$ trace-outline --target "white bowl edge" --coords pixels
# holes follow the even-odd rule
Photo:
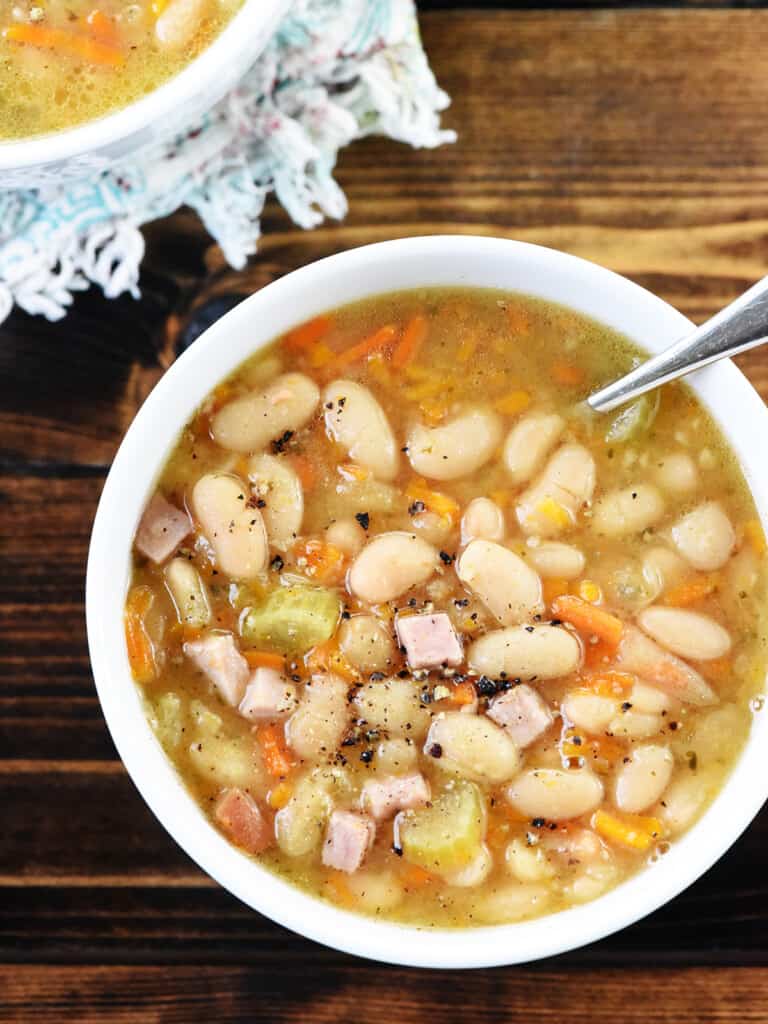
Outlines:
[[[332,256],[287,275],[247,299],[210,328],[164,375],[135,418],[116,456],[104,488],[94,524],[88,563],[86,605],[91,659],[99,697],[113,740],[138,790],[169,833],[205,871],[246,904],[292,930],[339,950],[395,964],[440,968],[480,967],[528,962],[588,944],[641,919],[685,889],[719,859],[752,820],[768,795],[764,751],[768,737],[768,713],[756,714],[748,744],[720,793],[700,821],[657,863],[595,901],[531,921],[470,929],[421,929],[355,915],[302,893],[232,847],[205,818],[160,748],[144,716],[125,652],[121,614],[130,570],[130,542],[144,504],[179,433],[210,389],[256,350],[293,325],[327,309],[376,293],[430,285],[476,285],[532,294],[573,307],[617,329],[652,352],[660,350],[691,327],[690,321],[653,294],[602,267],[560,252],[511,240],[466,236],[435,236],[380,243]],[[690,383],[717,420],[737,456],[752,490],[764,528],[768,523],[768,485],[761,473],[760,426],[768,433],[768,410],[734,365],[722,362],[697,373]]]

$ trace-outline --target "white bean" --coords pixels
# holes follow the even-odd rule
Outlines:
[[[647,685],[638,680],[633,685],[628,698],[634,711],[641,713],[659,715],[663,712],[668,712],[679,705],[670,696],[658,688]]]
[[[167,585],[174,603],[179,621],[183,625],[198,629],[205,627],[210,622],[210,610],[207,591],[194,565],[185,558],[177,557],[170,562],[164,572]]]
[[[306,684],[298,708],[286,723],[286,739],[297,755],[303,759],[316,761],[321,758],[330,758],[339,746],[347,728],[351,712],[347,700],[348,685],[338,677],[329,674],[313,676],[311,682]]]
[[[519,881],[523,883],[533,883],[545,881],[553,877],[555,872],[544,851],[540,846],[529,847],[521,839],[516,839],[508,844],[505,853],[506,865],[511,874]]]
[[[520,761],[518,749],[505,731],[483,716],[463,714],[459,711],[440,713],[432,722],[424,747],[424,754],[435,757],[435,751],[441,751],[434,761],[438,767],[475,781],[497,784],[510,779],[518,769]]]
[[[493,867],[493,859],[487,846],[483,844],[478,852],[472,860],[462,868],[444,876],[445,882],[449,885],[464,888],[476,887],[486,880]]]
[[[488,632],[470,646],[467,657],[469,666],[479,675],[486,675],[497,678],[502,672],[510,678],[531,678],[535,676],[545,679],[567,675],[578,667],[581,659],[581,647],[575,635],[564,628],[547,625],[519,626]]]
[[[564,771],[558,769],[534,768],[521,773],[506,789],[506,798],[516,810],[528,817],[542,817],[550,821],[557,821],[571,819],[594,810],[602,801],[604,793],[603,786],[598,777],[588,770]]]
[[[326,387],[323,396],[326,429],[331,437],[346,449],[353,460],[370,471],[378,480],[391,481],[397,475],[399,462],[398,446],[387,416],[369,389],[353,381],[343,379],[334,381]]]
[[[557,578],[571,580],[579,577],[583,572],[585,565],[585,557],[579,549],[571,545],[555,541],[546,541],[530,549],[529,558],[542,577],[547,578]]]
[[[296,373],[286,373],[275,379],[266,389],[250,393],[226,405],[214,415],[212,422],[212,434],[216,442],[223,447],[233,451],[247,453],[261,450],[271,441],[282,436],[287,431],[296,431],[306,424],[316,410],[320,397],[319,389],[309,377]]]
[[[249,464],[248,473],[255,495],[266,503],[262,510],[268,538],[272,546],[284,549],[293,542],[300,532],[304,509],[303,490],[298,476],[287,461],[267,454],[262,454],[252,458]]]
[[[389,632],[382,622],[372,615],[356,615],[342,622],[338,636],[341,651],[352,666],[364,673],[386,670],[391,664],[395,653],[393,640]]]
[[[451,518],[426,510],[409,517],[409,525],[414,532],[429,543],[440,546],[447,542],[453,531],[453,524]]]
[[[421,703],[418,685],[407,679],[391,678],[378,682],[371,682],[364,685],[357,690],[354,697],[353,704],[358,716],[370,730],[380,731],[390,737],[399,736],[419,740],[426,734],[430,720],[430,714],[426,707]]]
[[[478,497],[471,501],[464,512],[461,522],[461,544],[466,545],[474,539],[481,539],[491,541],[500,541],[504,538],[505,527],[503,511],[496,503],[485,497]]]
[[[687,564],[680,556],[670,549],[659,546],[651,549],[643,556],[642,565],[643,575],[654,598],[664,591],[682,580],[690,572]]]
[[[492,456],[500,440],[502,429],[500,416],[490,410],[481,408],[468,411],[443,425],[431,428],[419,424],[412,428],[407,439],[408,456],[414,470],[422,476],[441,481],[450,480],[469,475],[486,463]]]
[[[618,651],[618,663],[621,668],[639,676],[646,682],[658,687],[677,699],[687,703],[702,705],[717,703],[717,696],[701,675],[688,664],[667,651],[633,625],[625,623]]]
[[[536,412],[524,416],[510,431],[504,445],[503,460],[513,484],[521,485],[529,481],[538,470],[564,430],[565,422],[559,415]]]
[[[639,813],[648,808],[660,798],[670,781],[674,765],[674,759],[668,747],[655,744],[648,744],[635,748],[625,762],[620,765],[615,778],[615,801],[618,808],[626,813]]]
[[[633,740],[647,739],[657,735],[663,727],[664,720],[660,714],[640,712],[632,708],[617,715],[609,724],[607,731],[610,735]]]
[[[559,448],[549,460],[538,479],[520,496],[516,509],[517,518],[524,532],[545,537],[551,537],[574,525],[580,510],[592,497],[595,484],[595,466],[593,458],[587,449],[577,444],[568,444]]]
[[[582,903],[594,900],[616,884],[619,872],[617,867],[606,855],[606,859],[597,862],[591,863],[568,884],[563,887],[563,892],[567,899],[575,903]]]
[[[619,703],[617,699],[584,690],[577,689],[567,693],[562,702],[561,709],[564,716],[577,727],[591,734],[596,735],[606,730],[613,719],[617,714],[619,709]]]
[[[409,773],[418,770],[418,754],[416,746],[406,738],[398,737],[381,740],[376,749],[375,762],[377,773],[384,775],[397,775]]]
[[[436,569],[438,562],[437,550],[422,539],[403,531],[394,531],[378,535],[365,546],[352,564],[348,577],[348,585],[351,592],[361,599],[371,604],[383,603],[399,597],[413,587],[426,582]]]
[[[656,464],[655,476],[658,483],[665,491],[676,497],[683,497],[689,495],[697,488],[699,481],[698,471],[692,458],[684,452],[676,452],[670,454]]]
[[[596,532],[611,537],[621,537],[641,532],[661,519],[665,510],[664,499],[656,487],[650,484],[639,484],[609,492],[595,502],[593,509],[592,526]]]
[[[192,506],[194,514],[200,524],[202,532],[214,550],[218,570],[236,579],[251,579],[261,574],[266,568],[268,556],[268,547],[265,527],[259,510],[246,507],[249,493],[248,488],[236,477],[215,473],[206,475],[197,480],[192,493]]]
[[[523,884],[515,882],[502,887],[494,886],[490,891],[482,893],[474,909],[474,916],[479,920],[489,924],[504,924],[541,914],[550,902],[552,895],[544,884]]]
[[[378,869],[374,870],[359,870],[345,880],[345,884],[352,893],[359,909],[373,915],[378,915],[394,909],[402,901],[405,894],[402,886],[394,872],[387,869]]]
[[[722,768],[708,773],[700,771],[694,774],[687,773],[676,778],[667,789],[659,805],[654,812],[663,822],[667,832],[674,835],[687,829],[695,820],[721,784],[720,772]]]
[[[327,783],[314,772],[300,779],[296,786],[288,802],[275,816],[275,831],[278,845],[282,852],[293,857],[306,855],[318,849],[323,838],[325,826],[333,808],[333,802],[329,793]]]
[[[351,557],[356,556],[364,546],[365,540],[365,535],[360,525],[356,520],[349,518],[345,518],[334,521],[325,531],[326,541]]]
[[[731,639],[729,633],[711,617],[690,610],[659,606],[652,606],[643,610],[638,617],[638,623],[645,632],[669,651],[681,657],[699,660],[707,660],[719,658],[725,655],[731,649]]]
[[[471,541],[456,563],[456,571],[460,580],[478,596],[502,625],[510,626],[532,618],[544,610],[541,581],[538,575],[514,552],[494,542],[479,539]]]
[[[672,528],[672,538],[679,552],[696,570],[709,571],[722,567],[727,561],[735,546],[735,535],[730,520],[717,502],[709,501],[700,505],[677,522]]]
[[[210,10],[210,0],[171,0],[154,23],[156,38],[164,50],[177,51],[186,47],[200,30]]]

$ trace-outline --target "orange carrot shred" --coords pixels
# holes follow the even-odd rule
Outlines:
[[[574,387],[583,383],[584,379],[584,373],[579,367],[562,360],[558,360],[553,363],[551,367],[551,374],[554,381],[563,386]]]
[[[300,570],[312,579],[323,584],[336,583],[340,581],[344,575],[346,567],[345,553],[335,546],[319,539],[299,540],[292,549],[292,553]]]
[[[312,491],[316,485],[317,481],[317,475],[315,467],[311,461],[305,456],[299,455],[294,455],[291,459],[291,464],[299,479],[303,489],[306,492]]]
[[[108,45],[116,47],[119,45],[119,38],[114,21],[101,10],[95,7],[86,18],[86,22],[91,29],[94,37],[99,41]]]
[[[589,603],[574,595],[561,595],[551,604],[553,616],[571,624],[580,632],[596,636],[616,646],[620,641],[623,630],[623,622],[615,616],[596,606]]]
[[[662,600],[665,605],[673,607],[686,607],[696,603],[706,598],[717,589],[718,579],[717,574],[706,574],[684,581],[666,592]]]
[[[281,655],[273,652],[257,650],[244,650],[242,653],[251,668],[265,667],[274,669],[281,672],[285,669],[285,658]]]
[[[153,598],[152,591],[147,587],[139,586],[132,589],[127,597],[124,619],[124,625],[127,651],[132,674],[136,682],[147,683],[155,678],[157,670],[153,645],[145,626],[144,617],[152,604]]]
[[[474,686],[471,682],[465,681],[452,687],[449,699],[452,703],[461,706],[470,705],[476,700],[477,696]]]
[[[413,362],[426,338],[428,330],[428,323],[424,315],[418,314],[413,317],[404,330],[403,335],[392,355],[391,363],[394,368],[400,369]]]
[[[385,325],[363,340],[338,354],[335,360],[335,367],[341,369],[346,367],[366,356],[390,347],[394,341],[398,330],[392,325]]]
[[[333,320],[331,316],[324,314],[308,321],[286,334],[282,340],[282,346],[293,351],[302,351],[310,348],[327,335],[333,324]]]
[[[401,876],[406,889],[422,888],[430,883],[434,880],[434,876],[427,870],[417,865],[411,864],[406,864],[403,869]]]
[[[265,766],[270,775],[277,778],[287,776],[295,765],[291,757],[286,744],[282,726],[271,724],[257,729],[256,733]]]
[[[37,24],[16,23],[1,30],[3,37],[10,41],[43,49],[47,49],[91,63],[115,67],[121,65],[124,61],[122,53],[115,47],[84,35]]]

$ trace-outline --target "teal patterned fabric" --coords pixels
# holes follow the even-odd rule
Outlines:
[[[63,317],[74,293],[96,283],[110,299],[126,291],[137,296],[144,245],[139,227],[186,204],[195,210],[233,268],[240,268],[256,250],[265,198],[273,191],[297,225],[311,229],[326,217],[343,218],[347,201],[332,175],[339,149],[355,139],[376,133],[416,147],[433,147],[453,140],[453,133],[440,128],[439,112],[450,102],[435,81],[422,48],[413,0],[296,0],[264,53],[238,86],[198,124],[134,162],[117,167],[93,180],[30,191],[0,192],[0,322],[15,306],[53,320]]]

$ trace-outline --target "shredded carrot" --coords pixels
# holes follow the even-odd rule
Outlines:
[[[477,694],[474,686],[469,680],[455,685],[451,689],[449,700],[453,703],[460,706],[470,705],[474,703],[477,698]]]
[[[283,347],[295,352],[307,350],[311,348],[328,334],[333,324],[333,317],[323,314],[302,324],[285,335],[281,343]]]
[[[744,532],[745,536],[757,555],[761,556],[765,555],[768,548],[764,531],[759,520],[755,518],[747,521],[744,525]]]
[[[548,606],[552,604],[554,600],[563,595],[568,594],[569,590],[569,580],[558,578],[549,578],[542,581],[542,596],[545,603]]]
[[[308,357],[311,368],[319,369],[330,364],[335,359],[336,353],[328,346],[322,342],[317,342],[309,351]]]
[[[433,426],[438,424],[443,421],[448,412],[448,406],[446,402],[437,400],[425,400],[420,403],[419,408],[422,417],[429,425]]]
[[[276,778],[282,778],[288,775],[294,766],[294,762],[292,759],[286,743],[282,726],[272,724],[257,728],[256,733],[265,766],[270,775]]]
[[[672,588],[663,596],[663,603],[668,606],[675,607],[686,607],[696,603],[706,598],[716,590],[719,582],[719,577],[713,573],[700,575],[683,582]]]
[[[593,815],[591,824],[595,831],[610,842],[614,842],[632,849],[643,851],[647,850],[662,833],[662,823],[656,818],[637,815],[625,815],[621,818],[599,809]]]
[[[338,643],[332,639],[322,644],[318,645],[310,651],[305,660],[308,668],[313,671],[323,671],[332,673],[350,682],[359,681],[360,675],[349,663],[339,648]]]
[[[397,330],[394,325],[389,324],[382,327],[358,343],[336,355],[334,363],[336,369],[342,369],[363,358],[391,347],[397,335]]]
[[[354,463],[342,463],[338,465],[337,470],[344,479],[351,481],[363,482],[368,479],[371,475],[370,471],[364,467]]]
[[[425,869],[417,865],[405,863],[401,877],[406,889],[415,889],[422,888],[434,881],[435,876]]]
[[[510,391],[507,395],[497,399],[494,403],[494,408],[501,414],[513,416],[522,412],[531,404],[531,397],[530,393],[521,389]]]
[[[354,906],[356,901],[354,895],[350,889],[342,872],[334,872],[327,879],[328,888],[331,890],[333,902],[343,907],[349,908]]]
[[[150,588],[145,586],[137,586],[132,589],[127,598],[124,616],[124,623],[127,651],[132,674],[135,680],[140,683],[149,683],[155,678],[157,671],[153,644],[146,629],[144,618],[153,603],[153,594]]]
[[[595,641],[590,637],[584,645],[584,663],[586,668],[591,669],[602,669],[613,660],[616,654],[617,645],[601,639]]]
[[[292,553],[300,570],[312,579],[323,584],[336,583],[342,579],[346,568],[344,552],[335,546],[319,539],[299,540],[292,549]]]
[[[401,369],[414,361],[427,337],[428,329],[428,323],[424,315],[418,314],[409,321],[397,346],[392,354],[391,365],[396,369]]]
[[[91,29],[95,38],[102,42],[115,47],[119,46],[119,38],[114,21],[101,10],[95,7],[86,18],[86,22]]]
[[[556,360],[551,367],[551,375],[554,381],[562,386],[573,387],[580,385],[584,382],[584,373],[582,369],[564,360]]]
[[[38,24],[20,23],[9,25],[2,30],[3,37],[10,41],[49,50],[95,64],[116,67],[125,62],[122,53],[115,47],[84,35]]]
[[[281,781],[271,789],[267,796],[267,802],[272,809],[279,810],[286,806],[292,795],[294,786],[288,781]]]
[[[634,678],[631,674],[618,671],[607,670],[582,677],[579,681],[579,691],[606,697],[617,698],[622,697],[631,690],[635,682]]]
[[[254,650],[244,650],[243,655],[251,668],[265,667],[274,669],[280,672],[284,671],[285,667],[285,658],[281,655],[270,651]]]
[[[728,679],[733,673],[733,663],[731,658],[727,656],[722,656],[720,658],[697,662],[697,669],[707,678],[716,682],[722,682]]]
[[[306,456],[298,455],[293,455],[290,460],[291,465],[299,478],[302,487],[305,492],[309,492],[313,490],[317,482],[317,475],[315,467],[311,461]]]
[[[623,630],[623,624],[619,618],[573,595],[562,595],[553,602],[552,607],[553,616],[571,624],[580,632],[595,636],[615,646],[619,643]]]
[[[459,521],[461,514],[460,506],[453,498],[440,492],[436,492],[430,489],[425,480],[417,478],[408,483],[405,494],[414,502],[421,502],[425,508],[450,521],[455,524]]]

